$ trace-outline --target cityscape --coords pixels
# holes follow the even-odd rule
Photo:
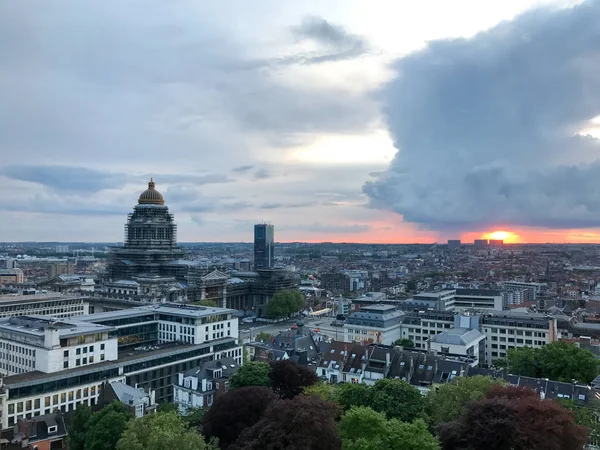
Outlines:
[[[0,57],[0,150],[0,233],[0,449],[50,450],[600,450],[600,216],[598,158],[600,148],[599,1],[443,2],[365,4],[362,0],[287,2],[227,0],[219,4],[203,1],[17,2],[0,2]]]

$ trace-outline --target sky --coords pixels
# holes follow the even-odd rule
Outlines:
[[[122,241],[125,220],[151,176],[177,221],[179,241],[252,241],[253,223],[273,222],[277,241],[408,243],[460,238],[469,241],[502,229],[510,242],[600,242],[600,50],[600,1],[424,1],[418,2],[339,0],[175,1],[133,0],[30,1],[8,0],[0,2],[0,193],[0,231],[3,241]]]

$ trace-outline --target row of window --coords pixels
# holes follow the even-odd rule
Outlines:
[[[82,365],[93,364],[94,362],[94,357],[95,356],[91,355],[89,357],[77,358],[75,361],[75,366],[78,367]],[[63,368],[68,370],[69,366],[69,360],[65,360],[63,363]],[[100,355],[100,361],[105,361],[105,354],[103,353],[101,354]]]
[[[546,332],[533,332],[529,331],[517,330],[502,328],[499,329],[495,328],[486,328],[484,332],[489,333],[491,330],[491,333],[517,335],[522,335],[529,336],[542,337],[542,338],[546,337]]]

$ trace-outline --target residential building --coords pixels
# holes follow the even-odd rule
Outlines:
[[[432,309],[438,311],[453,311],[455,302],[456,290],[452,289],[448,289],[446,290],[427,292],[422,292],[413,296],[411,299],[414,305],[420,305],[418,307],[425,309]]]
[[[187,410],[191,408],[199,408],[210,407],[219,396],[229,391],[229,378],[239,369],[240,365],[234,358],[227,357],[216,360],[206,362],[197,367],[191,369],[184,373],[179,373],[177,380],[173,385],[174,393],[173,401],[178,405],[180,414],[186,414]]]
[[[106,382],[99,391],[99,397],[95,408],[100,409],[116,400],[129,407],[134,417],[138,418],[156,412],[157,406],[155,399],[155,395],[154,391],[147,392],[142,388],[137,388],[128,385],[122,382]]]
[[[50,450],[64,448],[64,440],[67,435],[67,430],[63,414],[59,413],[55,413],[24,419],[19,419],[14,428],[14,437],[11,443],[20,444],[22,448],[26,448],[32,450]]]
[[[486,239],[477,239],[475,240],[474,241],[474,248],[477,249],[484,249],[488,248],[489,244],[489,241]]]
[[[506,306],[513,305],[520,305],[528,302],[532,302],[534,295],[532,289],[523,288],[521,289],[515,289],[506,291],[502,291],[503,302]]]
[[[391,345],[397,340],[401,338],[401,326],[404,316],[404,312],[400,311],[396,306],[381,304],[363,306],[360,310],[349,315],[343,327],[344,331],[344,340],[348,342],[356,341],[360,342],[375,343],[386,345]]]
[[[54,278],[59,275],[73,275],[75,272],[76,264],[72,262],[60,262],[58,263],[54,263],[49,266],[48,275],[49,279]]]
[[[24,276],[23,271],[19,268],[10,268],[6,269],[0,269],[0,287],[16,285],[17,284],[22,284],[24,281]]]
[[[410,339],[414,344],[416,349],[427,350],[429,338],[453,327],[455,314],[450,311],[420,311],[406,314],[402,324],[402,338]]]
[[[542,289],[545,285],[544,283],[531,282],[511,281],[505,281],[501,283],[501,287],[504,292],[511,292],[518,291],[527,290],[531,292],[531,296],[528,300],[535,301],[540,293]]]
[[[315,341],[313,334],[302,322],[298,322],[298,326],[296,330],[292,330],[281,332],[276,336],[267,342],[252,342],[246,345],[246,349],[251,360],[267,362],[278,360],[284,360],[289,359],[299,364],[311,367],[315,367],[318,361],[318,356],[321,351],[320,347],[322,343]]]
[[[88,300],[86,297],[74,295],[65,295],[54,293],[25,295],[22,293],[14,294],[0,295],[0,318],[27,315],[49,315],[59,318],[86,315],[90,312]]]
[[[262,223],[254,225],[254,266],[255,270],[262,269],[271,269],[274,265],[274,249],[275,245],[274,238],[274,225]]]
[[[485,364],[492,365],[495,359],[506,357],[507,350],[511,348],[518,348],[526,346],[535,348],[539,348],[558,339],[557,326],[557,319],[549,315],[516,310],[497,312],[481,316],[481,328],[486,336],[486,351]]]
[[[451,250],[456,250],[460,248],[461,246],[461,240],[448,240],[447,243],[448,249]]]

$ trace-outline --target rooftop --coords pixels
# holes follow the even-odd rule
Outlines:
[[[429,341],[441,344],[462,345],[468,346],[469,345],[475,343],[486,336],[479,331],[480,330],[464,328],[453,328],[431,337]]]
[[[236,310],[224,308],[197,306],[185,304],[173,303],[161,303],[163,304],[138,306],[137,307],[121,310],[92,314],[81,318],[80,320],[92,322],[109,319],[115,319],[140,316],[149,313],[174,315],[191,318],[200,318],[220,314],[235,313]]]
[[[27,316],[19,316],[2,319],[0,319],[0,330],[5,330],[9,332],[13,332],[41,337],[45,336],[45,330],[50,329],[55,329],[59,331],[60,338],[64,338],[78,336],[86,334],[92,334],[112,331],[114,328],[89,322],[71,319],[55,318],[42,315],[29,315]]]
[[[45,293],[24,295],[19,293],[20,294],[14,294],[0,295],[0,303],[24,303],[36,301],[40,301],[63,300],[77,298],[85,298],[82,296],[73,296],[65,295],[58,293]]]

